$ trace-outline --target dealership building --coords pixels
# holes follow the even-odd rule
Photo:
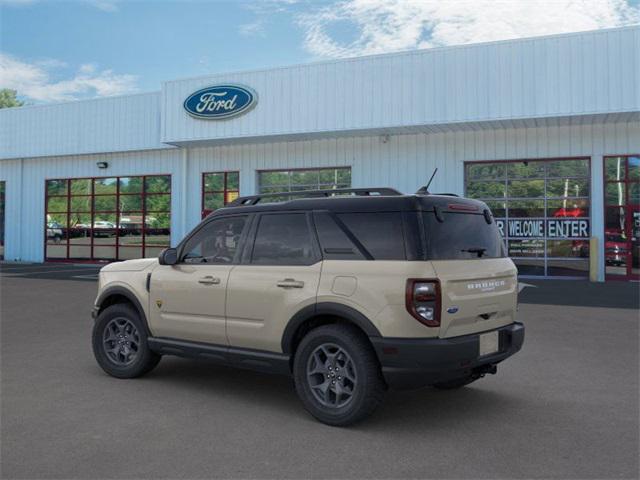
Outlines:
[[[590,268],[597,281],[640,279],[640,27],[625,28],[396,53],[261,70],[223,73],[165,82],[157,92],[0,110],[0,212],[3,256],[6,261],[104,262],[157,255],[165,246],[174,245],[209,212],[242,195],[283,191],[353,187],[389,187],[414,194],[438,170],[429,190],[483,199],[491,208],[522,277],[589,278]]]

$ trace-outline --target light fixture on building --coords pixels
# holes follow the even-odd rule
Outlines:
[[[380,136],[381,143],[382,142],[384,144],[388,143],[389,139],[389,134],[384,134]]]
[[[108,163],[106,162],[97,162],[96,164],[99,169],[104,169],[108,168]]]

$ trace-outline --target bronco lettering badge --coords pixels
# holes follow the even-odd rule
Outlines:
[[[199,90],[190,95],[185,101],[183,105],[188,114],[194,117],[204,119],[225,119],[239,115],[248,111],[257,104],[257,94],[249,87],[237,85],[216,85]]]
[[[496,290],[496,288],[505,286],[506,283],[505,280],[484,280],[467,284],[467,290],[479,290],[483,292],[492,291]]]

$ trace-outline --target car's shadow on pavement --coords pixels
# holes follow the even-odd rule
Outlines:
[[[194,394],[211,396],[211,401],[219,406],[222,401],[235,408],[242,408],[253,414],[258,411],[267,416],[274,414],[282,415],[305,422],[313,422],[323,427],[306,412],[298,398],[291,377],[273,375],[221,366],[205,361],[165,357],[155,370],[142,380],[162,385],[187,397]],[[378,430],[389,432],[404,430],[450,428],[453,423],[462,423],[475,418],[480,414],[487,420],[501,418],[507,410],[522,408],[526,400],[508,393],[489,390],[479,383],[456,390],[446,391],[429,388],[407,391],[389,391],[375,415],[350,428],[370,432]]]

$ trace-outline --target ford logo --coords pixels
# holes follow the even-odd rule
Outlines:
[[[454,306],[447,308],[447,312],[450,314],[454,314],[458,312],[458,307]]]
[[[225,119],[239,115],[248,111],[257,103],[257,94],[251,89],[245,86],[235,85],[216,85],[199,90],[190,95],[184,102],[184,107],[188,114],[196,118],[209,119]]]

